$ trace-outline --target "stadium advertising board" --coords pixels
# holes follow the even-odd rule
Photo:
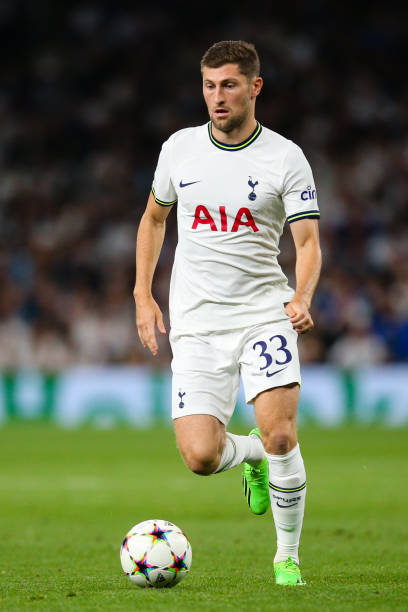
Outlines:
[[[170,395],[171,382],[170,373],[150,370],[144,367],[101,367],[83,366],[68,369],[60,373],[25,372],[5,373],[1,375],[0,412],[0,424],[10,420],[39,420],[50,421],[68,427],[89,424],[105,427],[122,424],[143,428],[162,423],[170,423]],[[369,368],[350,372],[342,371],[330,366],[307,366],[302,369],[302,386],[299,410],[299,423],[332,426],[353,422],[366,424],[379,423],[394,426],[408,424],[408,397],[405,391],[408,369],[407,365],[391,365],[378,368]],[[246,405],[241,387],[233,419],[249,425],[253,422],[253,407]]]

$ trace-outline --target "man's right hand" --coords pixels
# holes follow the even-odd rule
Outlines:
[[[158,352],[158,346],[156,336],[155,329],[156,325],[160,333],[165,334],[167,333],[165,327],[162,314],[160,309],[153,297],[149,296],[143,298],[135,296],[136,308],[136,323],[140,340],[144,348],[148,347],[152,354],[156,356]]]

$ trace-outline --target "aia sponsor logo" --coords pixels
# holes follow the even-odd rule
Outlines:
[[[219,215],[211,215],[206,206],[202,205],[197,205],[195,212],[194,220],[192,225],[192,229],[197,230],[199,225],[209,225],[212,231],[233,232],[237,232],[241,225],[250,228],[255,232],[258,232],[259,230],[249,209],[245,207],[240,208],[237,213],[230,229],[228,227],[227,215],[225,206],[219,206]]]

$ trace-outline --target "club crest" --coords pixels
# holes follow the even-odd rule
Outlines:
[[[180,396],[179,409],[185,408],[184,407],[183,396],[187,393],[183,392],[181,392],[181,389],[178,394],[179,398]]]
[[[258,184],[258,181],[254,182],[253,183],[252,178],[250,175],[249,178],[248,184],[252,189],[253,190],[249,193],[248,198],[249,200],[253,201],[255,200],[257,196],[255,192],[255,188]]]

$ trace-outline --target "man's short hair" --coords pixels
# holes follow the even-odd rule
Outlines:
[[[239,40],[237,41],[221,41],[214,44],[206,51],[201,60],[201,72],[204,67],[217,68],[229,63],[237,64],[240,72],[248,78],[248,80],[260,74],[260,63],[258,54],[253,44]]]

